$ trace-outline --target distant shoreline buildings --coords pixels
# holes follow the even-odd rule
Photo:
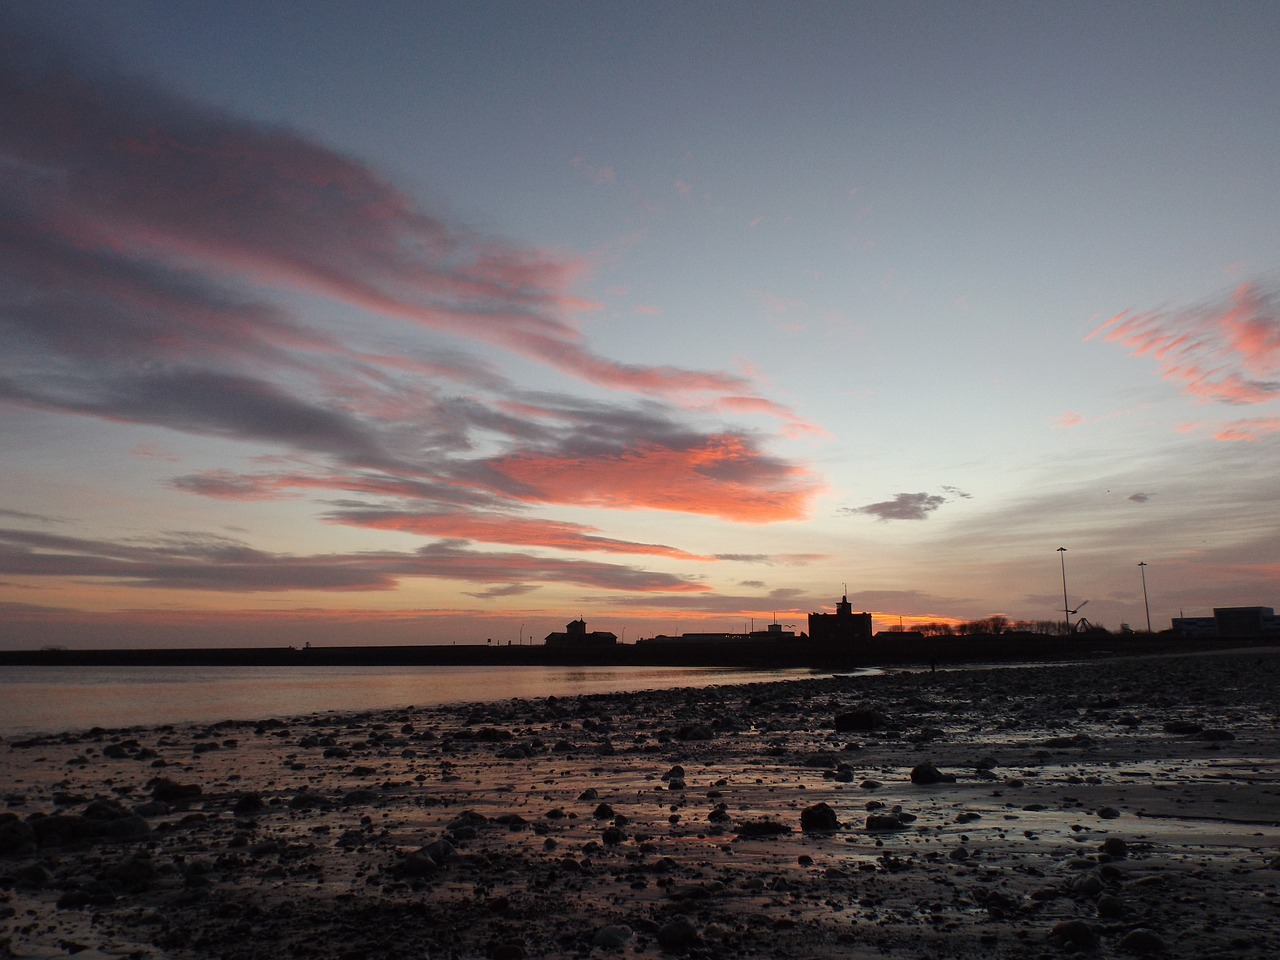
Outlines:
[[[647,647],[681,645],[715,645],[733,643],[790,643],[830,647],[872,640],[872,615],[867,612],[854,613],[846,594],[837,604],[835,613],[812,612],[808,616],[808,632],[797,633],[776,622],[768,624],[765,629],[739,632],[696,632],[673,635],[662,634],[636,640],[636,647]],[[565,630],[548,634],[544,640],[548,647],[593,648],[615,646],[618,638],[612,632],[596,631],[587,633],[585,621],[580,618],[567,624]]]
[[[719,646],[730,644],[786,644],[830,650],[867,642],[887,636],[899,641],[924,638],[921,633],[897,629],[874,634],[872,613],[854,611],[845,594],[836,605],[835,612],[810,612],[806,632],[797,633],[776,622],[768,624],[764,629],[733,632],[688,632],[676,635],[661,634],[636,640],[635,646],[643,648],[668,647]],[[1172,633],[1187,638],[1280,638],[1280,621],[1272,607],[1216,607],[1212,617],[1181,617],[1172,619]],[[580,618],[567,624],[565,630],[548,634],[545,639],[546,646],[555,648],[594,649],[617,646],[617,635],[606,631],[587,632],[585,621]]]
[[[617,637],[613,632],[601,631],[586,632],[586,622],[580,618],[567,624],[564,632],[552,632],[543,639],[547,647],[572,647],[579,648],[584,647],[597,648],[614,646],[617,642]]]

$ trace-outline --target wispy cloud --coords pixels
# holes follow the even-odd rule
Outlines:
[[[667,545],[639,543],[600,536],[598,529],[581,524],[476,511],[467,512],[429,513],[369,508],[351,508],[330,513],[329,518],[335,522],[373,529],[392,530],[442,538],[578,551],[660,556],[687,561],[708,561],[713,558],[692,554]]]
[[[831,559],[830,555],[811,553],[748,554],[736,553],[715,554],[715,559],[720,560],[749,563],[768,566],[779,565],[793,565],[798,566],[825,561]]]
[[[259,125],[179,98],[137,79],[127,80],[83,69],[64,52],[46,46],[35,48],[6,32],[0,54],[0,132],[7,168],[1,201],[15,209],[19,231],[43,233],[42,243],[57,250],[52,269],[68,270],[76,259],[101,296],[119,295],[126,282],[153,304],[165,297],[188,300],[186,313],[211,312],[208,323],[246,321],[242,311],[217,310],[199,280],[236,280],[328,297],[369,312],[492,344],[534,358],[582,380],[647,393],[743,391],[750,384],[729,373],[619,363],[592,352],[569,319],[600,306],[573,291],[591,265],[587,259],[495,241],[437,218],[368,167],[288,129]],[[37,263],[36,237],[9,237],[3,246]]]
[[[1118,343],[1137,357],[1150,357],[1158,361],[1160,376],[1197,399],[1236,405],[1258,404],[1280,398],[1280,316],[1274,292],[1244,283],[1222,301],[1186,309],[1119,313],[1090,333],[1086,339],[1101,337],[1104,341]]]
[[[1216,439],[1226,441],[1241,441],[1250,442],[1280,431],[1280,417],[1268,417],[1264,418],[1242,419],[1220,427],[1215,434]]]
[[[49,535],[14,529],[0,529],[0,576],[99,578],[126,586],[206,591],[267,592],[288,590],[317,591],[386,591],[411,578],[434,578],[486,584],[571,583],[607,590],[686,593],[706,591],[706,586],[686,577],[600,562],[542,557],[524,553],[474,551],[455,541],[441,541],[410,552],[376,552],[293,556],[258,550],[238,541],[193,534],[154,538],[148,541],[112,541]]]
[[[387,589],[403,576],[449,577],[508,588],[542,581],[678,592],[703,589],[685,578],[604,564],[462,549],[460,541],[706,562],[676,545],[634,543],[581,524],[525,517],[529,505],[675,511],[751,523],[801,518],[823,483],[809,468],[768,452],[775,435],[729,422],[749,416],[788,436],[816,432],[798,414],[767,398],[744,373],[619,362],[593,350],[577,323],[600,305],[579,292],[594,266],[590,257],[503,242],[437,216],[367,165],[288,128],[264,125],[178,97],[146,81],[88,67],[66,50],[0,30],[0,336],[0,404],[233,440],[283,466],[251,473],[226,464],[172,478],[173,489],[216,499],[250,501],[341,494],[351,502],[325,507],[328,520],[369,528],[399,529],[439,542],[411,555],[223,558],[204,573],[193,557],[161,559],[96,541],[58,547],[6,540],[6,561],[31,575],[102,577],[136,585],[209,589]],[[472,352],[496,350],[546,364],[565,375],[566,393],[524,391]],[[299,298],[321,298],[369,322],[342,326],[299,313]],[[598,183],[613,182],[613,170],[577,159],[574,166]],[[165,459],[158,445],[134,446],[138,457]],[[589,385],[596,400],[571,396],[572,385]]]

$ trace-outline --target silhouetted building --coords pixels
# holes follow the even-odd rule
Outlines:
[[[1182,637],[1197,639],[1217,637],[1217,627],[1216,620],[1212,617],[1177,617],[1172,619],[1172,631]]]
[[[556,646],[595,647],[616,645],[617,637],[613,632],[596,631],[587,634],[585,621],[580,618],[567,624],[564,632],[555,632],[548,634],[545,638],[545,645],[550,646]]]
[[[1280,638],[1280,620],[1271,607],[1234,607],[1230,608],[1215,608],[1213,617],[1182,617],[1173,619],[1172,626],[1175,633],[1189,638],[1207,638],[1216,637],[1226,639]]]
[[[875,632],[874,638],[878,641],[899,642],[921,642],[925,639],[923,633],[916,631],[911,631],[899,629]]]
[[[808,617],[808,633],[810,640],[816,643],[847,643],[872,640],[872,615],[865,612],[854,614],[846,595],[837,605],[835,613],[810,613]]]
[[[1280,634],[1280,625],[1272,607],[1234,607],[1232,608],[1214,608],[1214,615],[1218,636],[1226,638],[1257,638]]]
[[[792,631],[784,630],[780,623],[770,623],[765,630],[754,630],[734,633],[726,632],[685,633],[677,636],[663,635],[638,639],[637,644],[671,644],[680,643],[684,644],[737,643],[797,640],[797,635]]]

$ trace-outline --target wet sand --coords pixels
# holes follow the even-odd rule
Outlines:
[[[1063,666],[918,672],[721,687],[70,734],[0,744],[0,956],[182,958],[621,957],[1052,957],[1069,955],[1262,958],[1274,955],[1280,919],[1280,654],[1265,648],[1223,654],[1107,661]]]

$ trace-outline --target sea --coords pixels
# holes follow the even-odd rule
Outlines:
[[[224,667],[4,666],[0,668],[0,738],[10,740],[43,734],[189,723],[213,723],[225,720],[248,720],[511,699],[695,687],[806,678],[830,675],[803,669],[753,671],[724,668],[639,667],[447,666],[393,667]]]

